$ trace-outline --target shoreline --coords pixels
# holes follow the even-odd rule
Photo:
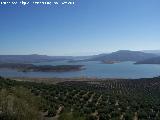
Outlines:
[[[17,81],[31,82],[40,83],[51,84],[55,84],[65,82],[73,82],[71,81],[76,82],[76,81],[79,82],[83,82],[87,81],[90,82],[94,82],[109,81],[113,81],[128,80],[134,80],[149,79],[156,78],[160,78],[160,76],[154,76],[156,77],[146,78],[104,78],[88,77],[79,77],[63,78],[56,78],[58,77],[49,78],[45,77],[47,78],[43,77],[45,78],[41,77],[4,77],[6,78]]]
[[[96,78],[92,77],[94,78],[89,77],[91,78],[83,77],[68,78],[55,78],[57,77],[53,78],[45,78],[31,77],[7,77],[7,78],[18,81],[24,81],[33,82],[51,84],[55,84],[63,82],[72,81],[99,81],[114,80],[123,80],[121,79],[126,80],[130,79],[128,78],[129,79],[125,78]]]

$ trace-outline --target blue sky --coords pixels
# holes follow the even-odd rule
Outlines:
[[[119,50],[125,49],[134,50],[143,50],[160,49],[160,1],[158,0],[75,0],[75,5],[55,6],[50,7],[42,6],[27,6],[23,7],[18,5],[14,7],[12,6],[5,6],[0,5],[0,54],[34,54],[61,55],[85,55],[102,53],[114,51]]]

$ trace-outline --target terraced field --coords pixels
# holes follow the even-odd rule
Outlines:
[[[158,77],[156,78],[148,79],[126,80],[114,80],[92,81],[69,81],[58,83],[56,85],[40,83],[26,82],[19,82],[7,79],[1,78],[0,81],[0,87],[1,91],[6,89],[12,93],[13,88],[17,88],[22,87],[29,91],[34,97],[38,97],[38,110],[42,119],[57,120],[160,120],[160,78]],[[0,117],[2,114],[6,112],[2,110],[0,105]],[[4,116],[0,118],[5,118]]]

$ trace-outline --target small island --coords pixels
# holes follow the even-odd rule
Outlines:
[[[102,63],[105,64],[113,64],[121,62],[119,61],[107,61],[103,60]]]
[[[21,72],[64,72],[75,71],[79,71],[85,69],[81,67],[85,66],[83,65],[58,65],[54,66],[50,65],[39,65],[29,64],[13,63],[0,63],[0,69],[4,68],[9,69],[14,69]]]

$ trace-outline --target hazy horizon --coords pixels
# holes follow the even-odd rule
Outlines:
[[[74,56],[72,57],[77,56],[77,57],[80,56],[89,56],[103,54],[110,54],[110,53],[119,51],[121,50],[115,50],[117,51],[103,52],[99,52],[85,53],[81,53],[69,54],[65,55],[67,54],[59,54],[55,55],[51,54],[41,54],[35,53],[21,54],[0,54],[1,55],[41,55],[54,56]],[[155,53],[160,53],[160,50],[156,49],[158,50],[127,50],[130,51],[138,51],[142,52]],[[123,50],[125,50],[124,48]]]

